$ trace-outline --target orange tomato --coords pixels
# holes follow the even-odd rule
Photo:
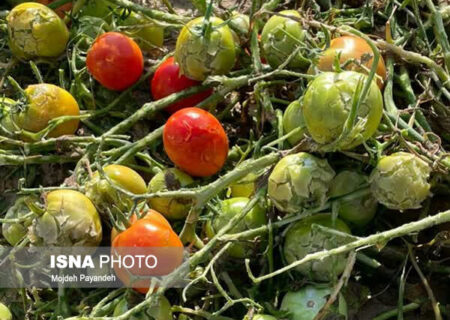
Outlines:
[[[160,276],[169,274],[181,264],[183,259],[183,245],[177,234],[173,231],[168,221],[160,214],[153,210],[149,210],[145,217],[138,220],[135,215],[130,219],[131,225],[128,229],[118,234],[113,229],[112,238],[112,251],[121,256],[129,255],[133,256],[142,255],[156,255],[158,260],[156,267],[151,269],[144,265],[140,268],[137,264],[129,269],[114,263],[114,269],[119,279],[127,286],[132,287],[137,291],[143,293],[147,293],[151,282],[150,276]],[[141,276],[144,278],[133,279],[134,276]]]
[[[92,76],[105,87],[111,90],[121,91],[129,87],[138,81],[143,71],[143,56],[141,50],[135,41],[123,34],[115,32],[108,32],[101,35],[97,38],[88,52],[86,61],[87,67]]]
[[[198,108],[185,108],[178,111],[171,116],[166,123],[163,133],[163,140],[164,148],[168,156],[180,169],[193,176],[205,177],[213,175],[219,171],[225,163],[228,153],[228,139],[224,129],[220,123],[213,115],[206,111]]]
[[[369,69],[372,67],[374,54],[370,46],[364,39],[353,36],[343,36],[331,40],[330,47],[326,50],[323,53],[319,59],[318,66],[319,70],[324,71],[333,71],[333,67],[336,55],[340,53],[340,65],[351,59],[358,60],[363,65]],[[377,79],[377,84],[381,89],[384,85],[384,80],[386,77],[386,67],[383,58],[380,56],[376,72],[379,77]],[[355,63],[350,63],[344,68],[347,70],[351,70],[361,72],[363,69]]]

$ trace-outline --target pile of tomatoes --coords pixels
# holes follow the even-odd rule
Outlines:
[[[15,165],[13,197],[5,198],[1,243],[11,246],[110,246],[113,254],[126,254],[126,248],[172,248],[162,256],[162,267],[157,270],[115,268],[116,275],[126,287],[135,289],[107,295],[104,291],[67,290],[45,305],[46,293],[29,290],[39,307],[31,306],[20,311],[15,302],[11,308],[0,303],[0,319],[28,318],[33,312],[41,312],[39,319],[57,319],[48,314],[56,303],[60,317],[78,316],[80,319],[119,317],[121,319],[274,319],[312,320],[324,316],[347,317],[347,302],[356,298],[344,289],[353,269],[356,278],[365,278],[346,252],[297,263],[314,252],[325,252],[387,228],[380,223],[387,211],[399,216],[405,211],[429,208],[433,191],[448,195],[450,161],[438,134],[427,131],[417,106],[408,105],[403,113],[391,105],[395,104],[392,94],[394,60],[388,55],[386,62],[371,37],[355,29],[305,23],[308,15],[276,1],[262,4],[261,11],[252,8],[250,16],[229,9],[223,12],[208,0],[201,16],[192,18],[146,8],[125,0],[9,1],[11,6],[4,19],[5,49],[12,64],[0,83],[0,164]],[[179,274],[188,285],[185,290],[154,286],[148,277]],[[244,274],[256,269],[261,276],[274,273],[269,285],[251,284]],[[45,183],[44,166],[58,166],[63,173],[57,183]],[[357,255],[364,265],[362,270],[379,262],[365,255]],[[153,296],[156,303],[145,305],[143,295]],[[175,41],[173,53],[163,45],[172,39]],[[74,295],[74,305],[64,300],[71,291]]]

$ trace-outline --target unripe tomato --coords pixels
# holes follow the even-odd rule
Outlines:
[[[194,181],[190,176],[175,168],[170,168],[156,174],[151,180],[148,187],[148,192],[153,193],[153,192],[174,191],[191,185]],[[164,197],[160,198],[149,198],[148,201],[152,208],[160,212],[169,219],[181,219],[186,217],[191,207],[192,203],[191,199],[181,198],[176,198]]]
[[[147,294],[150,283],[150,279],[133,279],[133,276],[155,276],[166,275],[173,271],[182,263],[183,257],[183,245],[177,234],[158,215],[154,215],[140,219],[135,222],[127,229],[116,236],[112,242],[112,250],[122,256],[126,255],[129,248],[145,248],[151,252],[152,248],[159,247],[169,248],[166,252],[158,251],[158,263],[155,269],[142,268],[134,267],[129,269],[121,268],[115,263],[114,269],[118,277],[125,285],[130,286],[139,292]]]
[[[376,213],[377,207],[377,202],[371,193],[367,194],[351,200],[337,199],[338,211],[339,217],[352,226],[358,227],[362,227],[368,224],[372,220]],[[343,171],[336,175],[330,185],[329,196],[331,198],[341,197],[351,193],[361,188],[368,183],[368,177],[355,171]]]
[[[2,303],[0,303],[0,320],[12,320],[12,315],[8,307],[6,306]]]
[[[114,188],[107,179],[101,179],[99,173],[95,171],[90,181],[87,182],[85,187],[87,196],[95,205],[99,209],[101,213],[106,213],[108,208],[111,209],[115,207],[124,212],[129,210],[134,206],[134,201],[127,195]],[[142,194],[146,193],[146,184],[142,177],[137,172],[132,169],[122,165],[108,165],[102,169],[106,176],[118,187],[135,194]]]
[[[228,24],[233,35],[234,40],[238,50],[240,46],[246,42],[247,38],[250,28],[250,20],[249,16],[238,12],[239,11],[233,11],[228,21]]]
[[[179,35],[177,40],[175,52],[175,60],[180,66],[181,73],[188,77],[202,82],[208,75],[222,75],[228,73],[234,66],[236,56],[234,39],[230,29],[224,21],[216,17],[210,17],[211,28],[209,36],[204,34],[205,24],[204,17],[200,17],[190,21],[184,26]]]
[[[390,209],[401,210],[420,208],[422,203],[430,194],[430,185],[428,181],[430,175],[431,169],[427,163],[413,154],[405,152],[397,152],[380,159],[376,167],[372,172],[370,178],[370,186],[373,194],[378,201]]]
[[[35,57],[48,58],[52,58],[57,57],[64,52],[69,38],[69,32],[66,26],[60,17],[51,9],[39,3],[27,2],[18,5],[11,10],[7,17],[7,21],[9,38],[9,44],[12,51],[17,57],[24,59],[30,59]]]
[[[33,222],[31,237],[32,241],[38,244],[47,245],[70,246],[98,246],[102,238],[102,228],[100,218],[94,206],[90,200],[80,192],[72,190],[63,190],[51,191],[46,198],[46,212]]]
[[[198,108],[186,108],[178,111],[169,118],[164,128],[163,137],[164,149],[171,160],[182,170],[193,176],[205,177],[213,175],[219,171],[225,163],[228,152],[228,139],[225,131],[218,120],[213,115],[208,112]]]
[[[360,81],[366,81],[367,76],[353,71],[345,71],[340,73],[326,72],[321,74],[310,83],[304,96],[303,103],[303,114],[308,132],[315,141],[320,144],[325,144],[334,142],[340,137],[352,106],[353,97]],[[365,141],[373,135],[377,129],[382,117],[383,105],[383,100],[381,92],[374,81],[372,82],[365,99],[360,104],[355,121],[355,125],[347,136],[337,143],[335,147],[338,150],[347,150],[356,147]]]
[[[69,92],[52,84],[38,84],[28,86],[25,90],[28,102],[23,111],[17,110],[12,110],[6,118],[1,122],[6,124],[6,129],[13,132],[19,129],[35,133],[44,129],[48,126],[48,122],[53,119],[64,116],[79,116],[79,108],[77,102]],[[48,133],[48,137],[58,137],[64,135],[71,135],[75,133],[79,124],[78,118],[63,122]]]
[[[128,320],[172,320],[173,318],[172,316],[171,305],[168,299],[164,296],[159,296],[156,304],[152,304],[152,306],[148,308],[133,314]],[[117,305],[114,310],[113,317],[117,317],[121,315],[129,310],[128,303],[126,299],[122,299]]]
[[[143,56],[141,50],[134,40],[123,34],[115,32],[108,32],[101,35],[97,38],[88,52],[86,61],[87,67],[92,76],[105,87],[111,90],[121,91],[129,87],[138,81],[143,71]]]
[[[284,63],[287,59],[303,41],[305,37],[305,32],[299,22],[287,17],[275,15],[270,18],[265,25],[262,31],[261,36],[262,49],[264,57],[271,66],[275,68]],[[293,68],[303,68],[308,66],[309,62],[300,52],[289,62],[288,67]],[[286,10],[279,13],[286,16],[291,16],[296,18],[300,18],[300,14],[294,10]]]
[[[14,246],[26,236],[28,229],[32,222],[32,217],[28,220],[23,221],[16,223],[2,223],[2,233],[4,237],[10,245]],[[19,219],[28,214],[30,211],[25,201],[32,200],[31,198],[27,199],[26,197],[21,197],[15,200],[15,204],[7,210],[5,217],[7,219]]]
[[[252,194],[254,194],[256,188],[256,184],[258,177],[255,173],[250,173],[237,182],[230,185],[231,196],[234,197],[245,197],[249,198]]]
[[[208,220],[205,226],[205,230],[208,237],[211,238],[232,219],[235,215],[239,214],[243,210],[250,200],[248,198],[240,197],[232,198],[221,201],[219,210],[220,214],[215,216],[210,220]],[[237,233],[262,226],[267,224],[266,213],[266,209],[259,204],[255,205],[237,225],[233,227],[230,233]],[[230,256],[237,258],[242,258],[249,257],[255,250],[255,244],[250,241],[254,239],[248,238],[234,243],[227,251]]]
[[[312,225],[315,224],[334,229],[344,233],[351,233],[349,228],[342,220],[337,219],[333,222],[331,215],[327,214],[316,214],[299,221],[292,225],[288,230],[285,237],[285,241],[283,249],[284,255],[288,264],[290,264],[305,257],[307,254],[312,253],[326,249],[328,250],[339,246],[346,243],[345,239],[335,237],[325,232],[312,230]],[[333,274],[339,275],[343,272],[346,264],[346,254],[342,254],[325,258],[321,260],[315,260],[298,266],[294,269],[303,275],[313,280],[320,281],[329,281],[333,278]]]
[[[369,45],[364,39],[354,36],[343,36],[331,40],[329,48],[324,51],[320,58],[317,66],[320,71],[333,71],[333,67],[337,56],[339,55],[339,63],[343,64],[350,60],[355,60],[370,70],[372,67],[374,54],[371,47]],[[378,63],[376,72],[379,78],[377,78],[377,83],[380,88],[383,88],[385,77],[386,79],[386,67],[383,58],[380,56]],[[351,70],[366,73],[368,73],[356,63],[352,62],[345,66],[345,70]]]
[[[314,320],[317,315],[323,307],[327,301],[328,297],[331,293],[331,289],[326,287],[320,287],[311,285],[307,285],[299,290],[300,291],[286,293],[281,303],[280,309],[283,310],[288,311],[291,316],[291,320]]]
[[[302,140],[307,132],[306,126],[303,115],[302,106],[300,101],[296,100],[289,104],[289,105],[285,111],[283,117],[283,129],[285,134],[287,134],[295,129],[300,128],[299,132],[295,134],[290,136],[287,140],[291,146],[295,146],[299,142]]]
[[[170,57],[161,64],[156,71],[151,81],[151,92],[154,100],[158,100],[174,93],[179,92],[191,87],[200,85],[201,82],[191,79],[181,74],[179,66],[175,61],[173,57]],[[166,110],[171,113],[178,111],[180,109],[188,107],[194,107],[212,94],[212,88],[180,100],[165,108]]]

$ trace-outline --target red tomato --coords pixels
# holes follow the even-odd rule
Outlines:
[[[111,90],[123,90],[129,87],[139,79],[143,71],[143,56],[141,50],[134,40],[123,34],[115,32],[107,32],[98,37],[88,52],[86,61],[88,70],[96,80],[100,82],[105,87]]]
[[[158,260],[157,266],[151,270],[144,265],[140,267],[137,264],[133,267],[128,269],[114,264],[114,269],[118,277],[125,285],[130,286],[139,292],[143,293],[147,293],[151,282],[149,278],[142,278],[138,280],[132,279],[132,276],[156,276],[167,275],[178,267],[183,262],[183,245],[177,234],[173,231],[170,225],[162,215],[153,210],[150,210],[144,218],[137,220],[135,216],[130,219],[132,225],[124,231],[118,234],[112,233],[112,250],[121,256],[130,255],[149,255],[154,254]],[[134,251],[130,252],[130,248],[135,248]]]
[[[170,57],[161,64],[156,71],[151,81],[151,92],[154,100],[158,100],[172,94],[186,89],[191,87],[201,85],[200,81],[193,80],[183,75],[180,75],[179,65],[175,62],[173,57]],[[189,107],[193,107],[211,95],[213,90],[209,89],[181,100],[165,108],[168,112],[173,113],[183,108]]]
[[[221,124],[213,115],[208,112],[198,108],[184,108],[173,114],[168,120],[164,128],[163,137],[164,149],[171,160],[182,170],[193,176],[205,177],[217,173],[222,167],[226,160],[228,152],[228,141],[227,136]]]

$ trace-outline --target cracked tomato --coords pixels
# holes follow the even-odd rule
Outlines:
[[[177,268],[182,263],[183,257],[183,245],[180,239],[163,216],[154,210],[150,210],[143,218],[139,219],[134,215],[130,220],[131,226],[119,234],[114,229],[111,236],[112,240],[112,249],[113,255],[125,256],[130,255],[136,257],[143,254],[147,256],[151,255],[155,255],[158,261],[154,268],[149,268],[144,265],[140,269],[137,263],[133,266],[128,268],[114,264],[114,269],[119,279],[128,287],[133,287],[136,291],[147,294],[151,279],[148,277],[155,276],[167,275]]]
[[[97,38],[88,52],[86,61],[87,67],[92,76],[106,88],[112,90],[121,91],[126,89],[138,81],[142,74],[144,65],[142,52],[137,43],[129,37],[123,34],[115,32],[108,32],[101,35]]]
[[[27,2],[15,6],[6,17],[9,37],[9,43],[11,50],[18,58],[25,59],[31,59],[36,57],[47,58],[54,58],[59,56],[65,51],[67,43],[69,39],[69,32],[64,22],[53,10],[39,3]]]
[[[198,108],[184,108],[173,114],[168,120],[164,128],[163,137],[164,148],[168,156],[178,167],[192,176],[205,177],[216,174],[222,167],[226,160],[228,152],[228,139],[224,129],[220,123],[213,115],[208,112]]]
[[[179,92],[191,87],[201,85],[200,81],[193,80],[181,74],[179,65],[175,61],[173,57],[170,57],[161,64],[156,71],[151,81],[151,92],[154,100],[158,100],[174,93]],[[194,107],[212,94],[212,88],[180,100],[166,107],[167,112],[173,113],[183,108],[190,107]]]

